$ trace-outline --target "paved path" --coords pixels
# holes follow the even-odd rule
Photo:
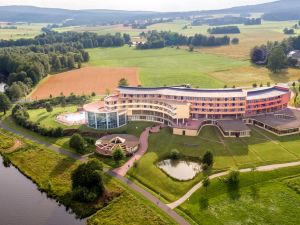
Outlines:
[[[63,149],[55,146],[47,142],[39,140],[27,134],[25,134],[7,126],[8,125],[3,124],[1,120],[0,122],[0,127],[12,133],[17,134],[17,135],[30,140],[46,147],[56,152],[70,157],[74,159],[79,160],[83,162],[87,160],[85,157],[80,156],[76,154]]]
[[[160,209],[166,213],[174,220],[181,225],[190,225],[183,217],[178,214],[157,198],[145,190],[133,183],[133,182],[111,170],[104,169],[104,172],[114,177],[131,188],[139,193],[147,199],[158,206]],[[48,148],[49,149],[61,154],[68,156],[74,159],[79,160],[82,162],[86,162],[88,159],[88,155],[80,156],[65,150],[43,141],[41,141],[27,134],[18,131],[7,126],[0,121],[0,127],[10,132],[35,142]],[[133,162],[138,159],[147,151],[148,145],[148,140],[149,132],[157,132],[160,130],[160,126],[157,126],[153,128],[148,128],[141,134],[145,134],[141,138],[143,147],[139,149],[140,153],[133,156],[134,160],[130,165],[132,166]],[[127,172],[128,168],[126,171]]]
[[[196,191],[203,186],[202,181],[201,181],[198,183],[187,192],[186,194],[176,201],[166,205],[172,209],[176,208],[190,198],[192,194],[196,192]],[[295,162],[281,164],[277,164],[269,165],[264,166],[256,167],[255,171],[270,171],[282,168],[297,166],[299,166],[300,165],[300,161]],[[224,176],[228,174],[230,172],[228,171],[224,172],[223,172],[211,175],[210,177],[209,175],[209,179],[212,179]],[[254,169],[252,168],[248,168],[244,169],[240,169],[239,171],[243,173],[244,172],[250,172]]]
[[[149,128],[147,128],[141,133],[139,141],[140,147],[139,145],[139,150],[122,166],[114,170],[115,173],[121,176],[125,176],[129,169],[133,166],[135,161],[139,160],[146,152],[148,148],[148,141],[149,133],[156,133],[160,131],[161,125],[157,125],[157,126]]]

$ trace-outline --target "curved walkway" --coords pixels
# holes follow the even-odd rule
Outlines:
[[[160,131],[161,125],[157,125],[157,126],[149,128],[147,128],[141,133],[139,141],[139,148],[137,152],[122,166],[118,168],[114,169],[114,173],[115,173],[121,176],[125,176],[129,169],[133,166],[135,161],[139,160],[146,152],[148,148],[148,141],[149,133],[156,133]]]
[[[125,184],[132,189],[140,194],[151,202],[157,205],[158,209],[159,208],[172,218],[176,222],[181,225],[191,225],[184,218],[174,211],[164,203],[147,191],[138,186],[131,181],[115,172],[110,170],[104,170],[104,172],[117,179],[121,182]],[[0,127],[8,131],[24,138],[35,142],[46,147],[47,148],[56,152],[70,157],[71,158],[84,162],[88,160],[87,156],[79,156],[75,154],[65,150],[43,141],[41,141],[27,134],[25,134],[7,126],[0,121]],[[159,132],[161,125],[154,127],[145,129],[140,138],[142,140],[141,145],[139,150],[132,158],[136,159],[136,160],[140,158],[147,150],[148,146],[148,137],[150,132]],[[134,161],[129,164],[132,166]],[[126,172],[129,170],[127,168]],[[123,171],[122,174],[125,170]]]
[[[194,193],[200,188],[201,188],[203,184],[201,180],[200,182],[190,189],[186,194],[176,201],[166,205],[172,209],[176,208],[177,207],[186,201]],[[281,164],[275,164],[271,165],[261,166],[255,168],[255,171],[270,171],[282,168],[297,166],[299,166],[300,165],[300,161],[296,161],[298,162],[285,163]],[[209,176],[209,179],[212,179],[224,176],[228,174],[230,172],[228,171],[224,172],[222,172]],[[239,171],[243,173],[244,172],[249,172],[253,171],[253,168],[248,168],[244,169],[240,169]]]

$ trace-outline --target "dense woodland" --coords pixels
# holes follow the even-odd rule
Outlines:
[[[229,16],[226,16],[218,18],[213,18],[201,17],[193,20],[192,22],[192,26],[197,26],[206,25],[213,26],[228,25],[235,24],[254,25],[260,25],[261,23],[261,19],[259,18],[253,18],[239,17]]]
[[[27,95],[36,84],[49,73],[53,73],[80,68],[82,63],[89,61],[89,54],[84,50],[85,48],[102,47],[122,46],[126,43],[130,43],[130,36],[126,34],[122,35],[118,33],[114,35],[101,35],[86,32],[84,33],[68,32],[60,33],[52,31],[51,28],[47,27],[43,29],[44,33],[33,38],[29,39],[7,40],[0,40],[0,80],[7,83],[6,94],[11,101],[15,101]]]
[[[200,34],[194,34],[196,35],[190,37],[174,32],[170,32],[163,31],[159,32],[155,31],[150,31],[147,33],[143,33],[140,35],[147,39],[147,42],[143,43],[139,43],[137,46],[137,49],[146,49],[163,48],[167,46],[181,46],[183,45],[190,46],[190,45],[198,47],[199,46],[214,46],[229,45],[230,43],[230,37],[226,36],[222,37],[208,36],[210,37]]]
[[[236,26],[225,26],[221,27],[216,27],[210,28],[208,29],[208,33],[213,34],[236,34],[240,33],[240,29]]]
[[[18,47],[0,48],[0,72],[2,77],[9,86],[6,90],[6,94],[10,97],[11,100],[15,101],[29,93],[30,90],[45,76],[50,73],[63,71],[81,67],[81,63],[89,61],[89,54],[83,49],[81,45],[73,44],[74,45],[62,44],[53,44],[51,45],[33,45],[22,47]]]
[[[33,45],[40,45],[53,44],[62,43],[66,44],[71,43],[75,43],[79,45],[83,48],[106,47],[122,46],[130,41],[130,36],[127,34],[123,34],[117,33],[114,35],[106,34],[108,35],[99,35],[95,33],[87,32],[80,33],[78,32],[65,32],[59,33],[47,28],[43,28],[43,34],[39,35],[34,38],[28,39],[24,39],[24,38],[16,40],[0,40],[0,47],[26,46]]]

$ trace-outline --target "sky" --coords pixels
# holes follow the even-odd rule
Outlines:
[[[73,9],[105,9],[128,10],[134,10],[157,11],[194,11],[212,9],[216,9],[227,8],[235,6],[245,5],[256,4],[274,1],[275,0],[0,0],[0,5],[30,5],[42,7],[58,8]]]

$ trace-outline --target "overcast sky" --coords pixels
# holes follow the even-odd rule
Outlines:
[[[184,11],[197,10],[214,9],[227,8],[235,6],[262,3],[274,1],[275,0],[0,0],[0,5],[31,5],[43,7],[59,8],[74,9],[108,9],[131,10],[164,11]]]

